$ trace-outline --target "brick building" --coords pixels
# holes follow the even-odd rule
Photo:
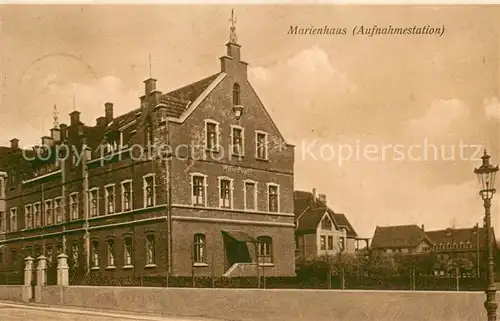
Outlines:
[[[266,276],[290,276],[295,274],[294,247],[293,179],[294,147],[286,143],[247,78],[247,63],[240,59],[240,46],[232,36],[227,46],[227,54],[220,58],[221,71],[183,87],[164,94],[156,89],[156,79],[147,79],[139,108],[119,116],[113,115],[113,103],[105,103],[102,116],[91,126],[81,123],[79,111],[71,112],[69,125],[55,123],[50,136],[42,137],[42,146],[26,152],[15,139],[3,157],[6,176],[6,206],[2,228],[5,232],[5,240],[1,240],[4,265],[22,268],[24,257],[44,254],[49,260],[49,270],[55,266],[57,253],[65,252],[69,256],[70,272],[78,269],[111,277],[155,275],[190,276],[194,268],[196,275],[235,276],[256,274],[256,262],[266,267]]]

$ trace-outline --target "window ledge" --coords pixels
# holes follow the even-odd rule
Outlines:
[[[143,267],[148,268],[154,268],[158,266],[155,264],[147,264]]]
[[[246,156],[244,154],[232,153],[231,156],[239,158],[243,158]]]
[[[94,271],[96,270],[100,270],[100,267],[95,267],[95,266],[90,269]]]
[[[257,157],[255,158],[257,161],[268,162],[269,162],[269,159],[267,158],[261,158]]]
[[[195,262],[197,263],[193,263],[193,267],[207,267],[210,266],[206,263],[202,262]]]
[[[106,270],[115,270],[116,268],[116,266],[108,266],[107,265]]]
[[[134,268],[133,265],[126,265],[121,268],[123,269],[133,269]]]
[[[220,151],[220,149],[218,148],[205,148],[206,153],[207,152],[214,153],[219,153]]]
[[[275,266],[274,263],[259,263],[258,266],[261,267],[273,267]]]

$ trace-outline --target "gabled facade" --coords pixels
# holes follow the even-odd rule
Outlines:
[[[28,160],[18,151],[10,169],[17,180],[7,184],[6,203],[7,211],[14,211],[16,219],[8,222],[4,242],[4,255],[9,263],[21,268],[24,257],[45,254],[53,267],[57,254],[64,252],[69,256],[70,269],[110,276],[162,275],[187,276],[193,273],[199,276],[228,276],[253,275],[257,273],[257,265],[266,267],[266,275],[289,276],[295,274],[294,255],[293,171],[294,147],[286,143],[247,78],[247,64],[239,58],[241,46],[232,41],[226,45],[227,54],[221,58],[221,70],[206,78],[165,94],[156,89],[156,79],[145,79],[145,92],[140,98],[140,108],[114,118],[112,102],[104,105],[104,116],[97,118],[95,127],[82,124],[77,110],[70,114],[70,125],[54,126],[49,137],[42,138],[43,148],[35,149],[43,156]],[[62,160],[54,156],[59,146],[66,146],[71,152]]]
[[[317,195],[314,189],[313,193],[301,191],[295,191],[294,196],[296,229],[295,227],[296,256],[298,259],[305,260],[323,256],[332,256],[341,253],[354,253],[357,239],[357,234],[345,215],[333,212],[326,204],[326,195],[322,194]]]

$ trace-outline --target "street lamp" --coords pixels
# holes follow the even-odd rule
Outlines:
[[[488,321],[496,321],[496,312],[498,305],[495,298],[496,291],[495,282],[494,259],[493,255],[494,243],[493,235],[491,225],[491,200],[495,192],[494,183],[496,173],[500,167],[491,165],[489,162],[490,157],[485,149],[482,159],[482,165],[478,168],[474,169],[474,173],[477,174],[481,189],[479,193],[483,200],[485,211],[485,223],[487,239],[487,286],[485,291],[486,295],[486,300],[484,304],[487,311]]]

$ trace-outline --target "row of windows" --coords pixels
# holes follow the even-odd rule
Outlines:
[[[65,212],[63,208],[62,197],[56,197],[56,198],[25,205],[24,209],[25,219],[25,224],[24,228],[28,229],[33,228],[61,223],[63,220],[63,213]],[[155,178],[154,174],[149,174],[143,177],[143,189],[144,207],[150,207],[155,206]],[[133,209],[133,195],[132,180],[121,181],[121,208],[123,212],[130,211]],[[110,184],[105,186],[104,190],[105,196],[105,214],[112,214],[116,212],[116,195],[115,184]],[[100,196],[98,187],[89,189],[89,213],[91,217],[100,216],[99,202]],[[79,216],[79,193],[75,192],[70,194],[68,198],[69,202],[70,220],[76,220]],[[16,206],[10,209],[10,220],[9,231],[15,231],[19,229],[18,222],[18,211]],[[0,231],[7,231],[6,214],[0,211]]]
[[[132,236],[127,236],[123,238],[123,256],[118,257],[116,249],[116,244],[115,239],[110,239],[105,241],[106,249],[106,268],[114,268],[121,265],[125,268],[132,268],[134,264],[133,260],[134,254],[134,249]],[[193,263],[207,263],[206,248],[207,241],[204,234],[198,233],[193,235],[193,252],[192,257]],[[272,238],[268,236],[259,236],[257,239],[257,255],[260,262],[269,263],[273,261],[272,250]],[[145,250],[146,267],[154,267],[156,263],[156,256],[155,258],[156,249],[155,236],[152,234],[146,234],[144,250]],[[69,259],[71,268],[76,268],[80,265],[82,256],[81,255],[82,250],[78,243],[73,243],[70,248]],[[92,241],[91,246],[91,266],[95,269],[100,268],[102,264],[101,259],[100,245],[98,241]],[[25,255],[29,255],[33,257],[37,257],[42,254],[42,248],[39,246],[25,249]],[[52,245],[47,245],[44,250],[44,254],[48,259],[49,266],[53,264],[54,260]],[[56,254],[59,255],[64,251],[61,243],[56,248]],[[13,261],[17,260],[17,251],[13,249],[12,254]]]
[[[191,193],[192,205],[197,206],[206,206],[207,185],[207,175],[200,173],[191,173]],[[234,179],[227,177],[218,177],[219,203],[219,207],[231,209],[234,207],[234,198],[233,194],[234,186]],[[243,180],[244,202],[244,210],[258,210],[257,201],[257,182],[250,180]],[[280,208],[280,196],[279,185],[274,183],[267,183],[267,211],[272,212],[279,212]]]
[[[216,152],[220,151],[220,127],[219,123],[213,120],[205,120],[205,147],[208,151],[212,151]],[[245,130],[243,127],[236,125],[231,125],[230,144],[229,149],[233,155],[240,156],[244,156],[245,146]],[[262,160],[268,160],[268,133],[263,131],[255,130],[255,158]]]
[[[320,235],[320,250],[333,250],[334,248],[334,236],[330,235]],[[345,241],[343,237],[338,237],[337,240],[339,247],[340,250],[344,250],[345,246]]]
[[[463,249],[472,248],[472,243],[471,245],[470,241],[466,241],[468,242],[453,243],[449,243],[443,244],[445,243],[441,243],[438,245],[434,246],[435,249],[450,249],[454,248],[454,249],[458,248]]]

